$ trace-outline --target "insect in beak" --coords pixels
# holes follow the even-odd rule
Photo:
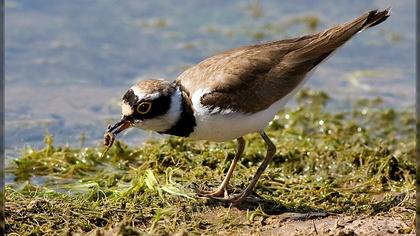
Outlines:
[[[123,117],[121,120],[112,126],[110,124],[107,129],[107,130],[104,135],[104,145],[108,147],[106,149],[103,153],[102,156],[103,158],[112,146],[115,140],[116,135],[122,131],[130,127],[133,122],[132,120],[127,118],[128,117]]]

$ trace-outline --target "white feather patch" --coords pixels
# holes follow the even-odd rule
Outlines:
[[[161,95],[160,92],[156,92],[149,94],[151,93],[146,93],[143,91],[136,85],[135,85],[130,88],[131,89],[132,89],[134,93],[137,97],[140,100],[144,99],[153,100],[157,98]]]
[[[308,78],[307,76],[297,87],[284,97],[274,103],[266,109],[255,113],[250,114],[234,111],[230,109],[225,109],[217,108],[212,110],[208,107],[202,105],[200,100],[203,95],[211,91],[208,89],[201,89],[194,93],[192,97],[192,103],[197,126],[194,128],[194,132],[190,134],[189,138],[197,140],[222,141],[232,140],[243,136],[250,133],[258,132],[264,129],[279,111],[301,87]]]
[[[121,105],[122,109],[122,115],[125,116],[129,116],[133,114],[134,112],[130,105],[123,101]]]

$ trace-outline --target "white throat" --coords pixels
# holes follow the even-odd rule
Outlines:
[[[149,119],[142,121],[136,121],[133,126],[138,128],[152,130],[158,132],[163,132],[169,129],[175,125],[181,117],[182,109],[182,96],[178,87],[175,92],[171,96],[171,102],[169,110],[165,114]]]

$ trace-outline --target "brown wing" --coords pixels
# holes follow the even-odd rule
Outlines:
[[[304,36],[299,38],[278,41],[265,44],[237,48],[211,57],[188,69],[177,78],[177,82],[190,91],[190,96],[198,89],[208,88],[211,92],[201,97],[201,103],[212,108],[219,107],[223,109],[230,109],[243,112],[257,112],[263,110],[292,91],[303,80],[307,73],[326,58],[332,52],[343,44],[359,31],[378,24],[386,19],[389,15],[388,9],[381,12],[371,11],[350,22],[337,26],[318,34]]]

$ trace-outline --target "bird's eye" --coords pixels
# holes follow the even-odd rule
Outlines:
[[[152,104],[151,102],[141,102],[137,107],[137,112],[141,114],[145,114],[149,112],[151,108]]]

